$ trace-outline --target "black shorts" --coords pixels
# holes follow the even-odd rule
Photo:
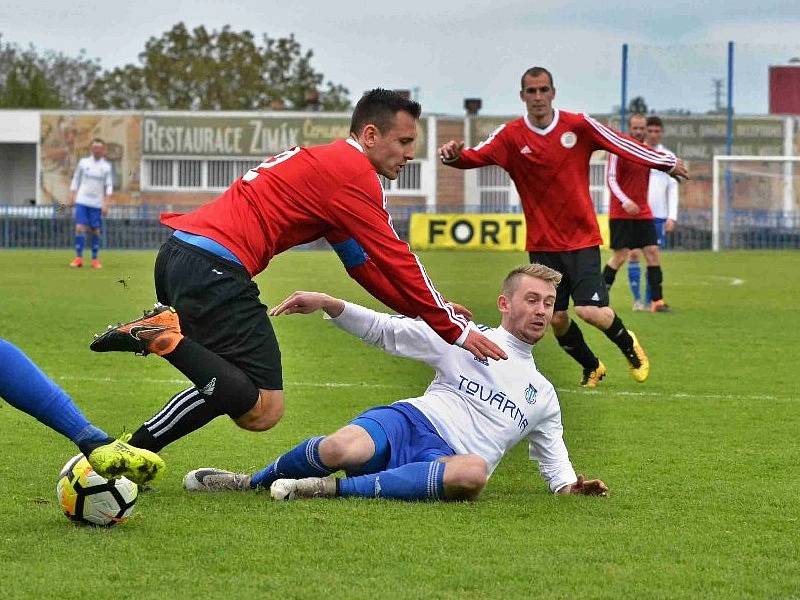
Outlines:
[[[176,308],[182,331],[185,335],[240,368],[258,388],[273,390],[282,389],[281,355],[276,337],[267,315],[267,307],[260,301],[259,290],[244,267],[170,236],[160,249],[155,264],[155,284],[158,301]]]
[[[615,250],[624,249],[642,248],[646,246],[658,245],[657,237],[654,219],[609,219],[610,235],[610,248]]]
[[[554,307],[554,311],[566,311],[569,305],[569,299],[571,295],[575,306],[608,306],[609,302],[608,292],[601,273],[599,246],[577,250],[560,252],[529,252],[530,263],[539,263],[559,271],[562,275],[562,279],[557,288],[556,301]]]

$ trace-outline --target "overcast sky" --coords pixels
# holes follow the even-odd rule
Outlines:
[[[714,104],[712,79],[726,77],[726,41],[736,41],[735,106],[739,113],[764,113],[767,109],[767,64],[784,64],[791,56],[800,56],[800,1],[680,0],[664,3],[618,1],[592,2],[541,0],[414,0],[394,1],[340,0],[333,2],[251,0],[204,1],[124,0],[54,2],[31,0],[24,3],[4,2],[0,10],[0,30],[3,40],[76,54],[83,47],[106,68],[137,62],[147,38],[161,34],[182,19],[189,27],[203,25],[210,29],[228,25],[277,38],[293,32],[304,48],[314,49],[313,66],[331,80],[349,87],[353,98],[371,87],[415,88],[426,112],[461,114],[464,97],[482,97],[484,114],[516,114],[522,111],[518,96],[519,74],[531,65],[546,66],[555,74],[558,106],[575,111],[608,112],[619,103],[621,44],[630,43],[630,96],[642,94],[652,108],[688,108],[702,113]]]

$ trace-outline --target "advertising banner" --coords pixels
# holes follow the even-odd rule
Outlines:
[[[518,213],[452,214],[437,214],[415,213],[411,215],[409,230],[409,242],[412,250],[447,249],[493,250],[503,251],[525,251],[526,229],[524,214]],[[599,215],[598,221],[603,239],[609,240],[607,215]]]
[[[142,120],[142,145],[144,155],[170,156],[239,157],[260,158],[275,154],[294,146],[308,146],[328,143],[349,136],[350,117],[304,117],[275,115],[261,116],[255,114],[251,116],[159,115],[145,115]],[[427,156],[427,122],[423,119],[418,122],[416,158],[423,159]]]

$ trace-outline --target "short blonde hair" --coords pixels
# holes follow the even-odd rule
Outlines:
[[[532,264],[519,266],[511,270],[505,278],[503,282],[501,291],[504,296],[509,297],[513,294],[517,287],[519,279],[523,276],[529,276],[550,283],[557,288],[562,279],[562,274],[555,270],[539,263],[530,263]]]

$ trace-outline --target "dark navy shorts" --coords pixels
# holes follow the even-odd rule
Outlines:
[[[378,407],[367,410],[350,423],[365,429],[375,441],[376,451],[374,459],[369,461],[359,472],[364,473],[377,472],[416,462],[430,462],[446,456],[452,456],[457,453],[444,441],[424,414],[411,404],[402,401],[391,405]]]
[[[75,220],[76,224],[87,226],[93,229],[98,229],[101,227],[102,219],[102,209],[100,208],[91,207],[81,204],[75,204]]]

